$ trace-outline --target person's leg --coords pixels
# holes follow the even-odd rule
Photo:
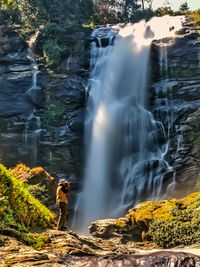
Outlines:
[[[63,227],[65,227],[66,219],[67,207],[66,203],[62,202],[61,201],[58,205],[59,209],[59,217],[57,227],[58,231],[59,230]]]

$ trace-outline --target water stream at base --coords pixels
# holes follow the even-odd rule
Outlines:
[[[96,41],[92,43],[91,56],[91,75],[89,83],[89,92],[87,116],[85,129],[86,149],[86,163],[83,190],[80,195],[77,202],[75,220],[76,227],[85,232],[90,222],[99,219],[120,216],[129,208],[143,200],[158,199],[162,192],[163,176],[172,169],[164,159],[168,149],[167,138],[169,134],[172,113],[168,115],[168,132],[166,133],[162,123],[147,110],[149,67],[150,50],[152,41],[174,35],[174,32],[182,27],[183,17],[172,17],[166,16],[161,18],[154,18],[148,22],[142,21],[136,24],[123,27],[116,26],[108,29],[102,28],[94,30],[93,36]],[[160,55],[161,71],[167,71],[166,50],[162,46]],[[104,46],[105,37],[109,39],[108,46]],[[165,90],[165,86],[161,86],[161,90]],[[166,106],[170,104],[166,98]]]

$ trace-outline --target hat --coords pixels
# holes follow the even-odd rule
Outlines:
[[[64,179],[60,179],[59,182],[60,184],[64,184],[69,182]]]

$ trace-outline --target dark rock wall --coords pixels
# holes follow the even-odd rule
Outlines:
[[[191,192],[195,191],[195,185],[199,170],[200,165],[199,148],[195,143],[191,133],[199,130],[198,125],[195,127],[190,125],[190,128],[187,127],[187,121],[190,116],[194,117],[193,113],[198,117],[198,114],[194,112],[200,108],[200,102],[199,98],[200,92],[200,45],[199,38],[200,29],[194,28],[191,26],[184,28],[184,34],[180,33],[176,39],[163,40],[170,44],[166,47],[167,55],[166,72],[161,74],[159,68],[159,61],[153,71],[154,82],[153,82],[151,90],[151,108],[153,108],[155,117],[159,118],[163,123],[167,132],[168,132],[166,119],[171,120],[171,126],[169,132],[169,149],[166,158],[169,163],[174,169],[177,175],[173,177],[173,173],[167,177],[168,183],[174,179],[176,180],[175,193],[169,192],[166,193],[177,197],[178,195],[183,196]],[[159,110],[155,107],[154,103],[156,87],[166,87],[158,97],[162,104]],[[159,41],[155,41],[153,44],[153,58],[155,61],[155,54],[158,60],[158,51]],[[190,133],[190,138],[187,137]],[[168,99],[166,104],[166,98]]]
[[[35,39],[35,43],[27,42],[20,37],[20,29],[3,26],[1,26],[0,31],[0,132],[0,160],[8,167],[12,167],[21,162],[31,167],[40,166],[44,166],[54,177],[58,179],[62,177],[69,179],[72,184],[72,191],[70,203],[73,208],[76,198],[76,194],[79,190],[83,157],[82,153],[83,149],[83,136],[85,105],[85,91],[89,74],[89,62],[90,58],[89,47],[89,43],[87,40],[88,33],[82,32],[68,34],[66,38],[71,45],[70,50],[72,55],[64,57],[58,68],[53,72],[47,70],[41,57],[41,53],[33,55],[29,47],[30,43],[35,50],[41,52],[41,40],[37,40],[38,33]],[[34,78],[34,74],[36,78],[36,87],[33,88]]]
[[[43,102],[43,97],[42,88],[44,84],[45,75],[38,74],[37,90],[32,90],[33,80],[33,75],[36,70],[34,68],[34,62],[30,55],[27,44],[19,36],[18,29],[16,28],[5,27],[1,26],[0,31],[0,93],[0,158],[2,162],[8,166],[14,165],[20,161],[29,165],[35,165],[36,163],[37,150],[36,146],[38,142],[38,135],[35,131],[37,130],[39,117],[38,117],[37,113],[42,106]]]

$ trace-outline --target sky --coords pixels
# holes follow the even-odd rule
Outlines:
[[[190,8],[190,10],[193,10],[200,9],[200,0],[187,0],[188,5]],[[185,2],[185,0],[169,0],[169,1],[171,5],[170,5],[173,10],[178,10],[181,4]],[[162,7],[164,2],[164,0],[153,0],[153,6],[152,4],[153,9],[155,9],[159,7]]]

